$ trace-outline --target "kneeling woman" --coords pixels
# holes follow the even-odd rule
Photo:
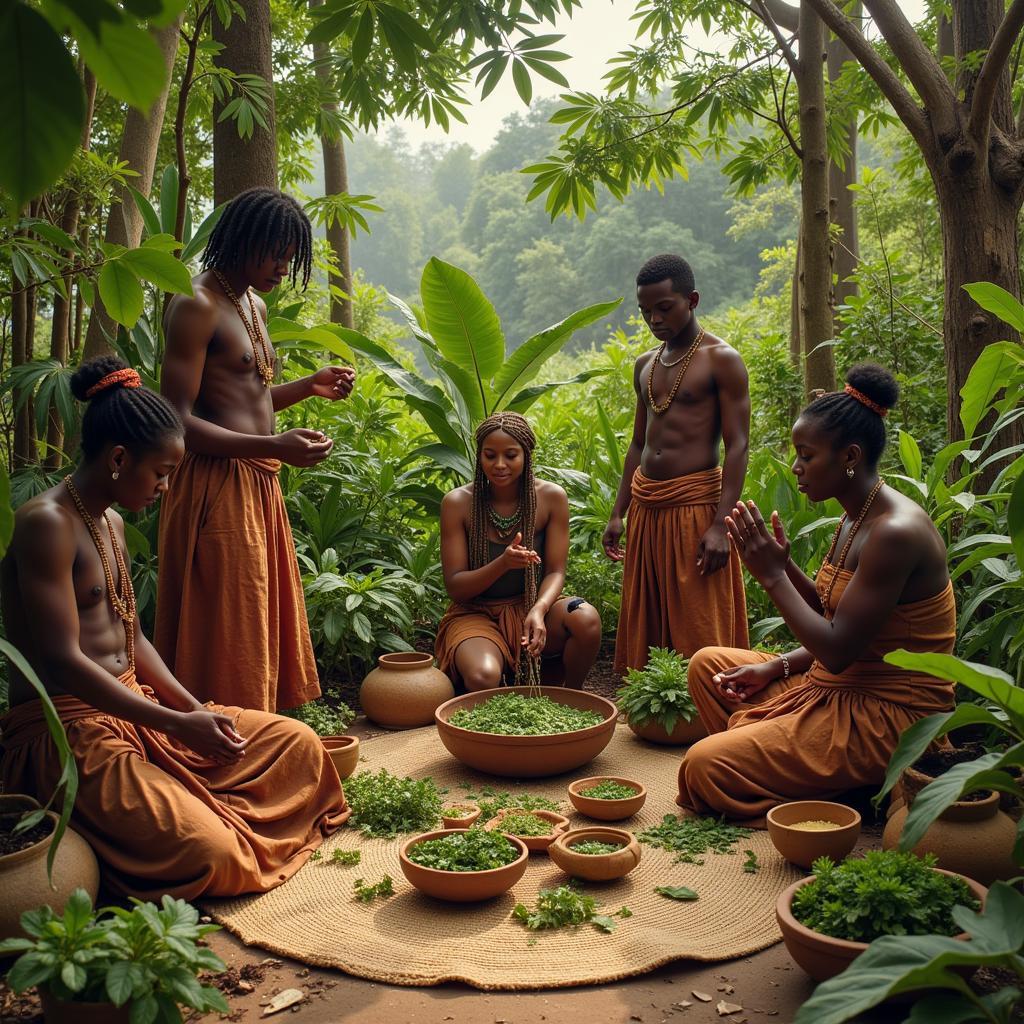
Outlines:
[[[886,653],[901,648],[914,652],[952,652],[956,629],[956,612],[944,543],[928,515],[917,503],[884,485],[876,470],[886,442],[884,418],[899,396],[895,379],[881,367],[866,364],[849,370],[845,390],[820,397],[805,409],[791,431],[796,457],[792,468],[800,489],[815,503],[835,497],[845,510],[814,582],[795,566],[777,512],[767,525],[754,502],[740,503],[726,520],[731,538],[749,571],[762,585],[802,647],[780,657],[729,648],[704,648],[689,662],[690,689],[710,736],[691,747],[680,768],[678,804],[693,811],[720,813],[758,827],[771,807],[790,800],[828,797],[856,787],[880,784],[901,733],[918,719],[953,707],[952,685],[884,662]]]
[[[435,650],[440,668],[472,690],[498,687],[508,673],[521,685],[538,680],[539,658],[562,656],[566,686],[579,689],[596,658],[601,640],[601,621],[595,609],[578,598],[562,597],[569,543],[569,507],[565,491],[556,484],[535,479],[531,462],[536,439],[524,416],[507,411],[485,419],[476,430],[477,454],[474,482],[447,493],[441,504],[441,553],[446,589],[453,602],[439,625]]]
[[[138,625],[123,521],[111,504],[139,511],[159,498],[184,452],[182,423],[167,400],[140,385],[139,375],[111,356],[80,366],[70,382],[76,397],[89,400],[81,431],[83,462],[60,483],[25,503],[17,512],[13,540],[0,569],[3,617],[9,636],[41,678],[64,725],[80,778],[71,823],[91,844],[100,861],[104,880],[115,892],[154,900],[166,893],[184,899],[268,891],[295,873],[324,838],[349,816],[336,771],[315,734],[300,722],[268,713],[199,703],[172,675]],[[10,712],[0,720],[3,752],[0,775],[4,792],[25,792],[47,801],[59,779],[60,767],[39,700],[27,680],[12,669]]]

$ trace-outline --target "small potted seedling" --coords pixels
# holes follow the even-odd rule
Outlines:
[[[642,669],[630,669],[625,678],[625,684],[617,691],[617,704],[632,731],[640,738],[656,743],[668,745],[682,745],[692,743],[706,735],[690,693],[687,680],[688,660],[669,649],[650,647],[648,664]]]

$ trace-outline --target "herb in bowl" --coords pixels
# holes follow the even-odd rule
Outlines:
[[[398,834],[428,831],[436,825],[441,815],[442,797],[436,786],[429,778],[420,780],[393,776],[385,768],[376,773],[364,771],[345,781],[345,793],[352,810],[351,825],[359,828],[366,836],[392,838]]]
[[[479,796],[467,792],[467,799],[473,799],[481,809],[481,819],[487,821],[494,817],[501,810],[509,808],[521,809],[528,812],[542,809],[557,812],[560,806],[558,802],[542,796],[525,793],[513,793],[506,791],[496,791],[489,786],[482,788]]]
[[[612,853],[623,848],[623,844],[619,843],[609,843],[593,840],[589,840],[570,845],[569,849],[573,852],[588,855],[602,855]]]
[[[687,679],[688,660],[669,649],[650,647],[648,664],[642,669],[631,669],[626,676],[625,685],[617,691],[617,704],[633,726],[642,727],[653,721],[671,734],[679,721],[691,722],[699,715],[689,691]]]
[[[639,792],[637,788],[609,780],[605,780],[594,786],[579,791],[579,795],[590,798],[608,800],[629,799],[637,796]]]
[[[561,734],[588,728],[602,723],[605,717],[595,712],[575,708],[553,701],[547,697],[525,697],[518,694],[500,694],[470,709],[458,709],[448,720],[451,725],[472,731],[500,735],[520,736]]]
[[[410,861],[420,866],[443,871],[470,872],[496,869],[512,863],[520,857],[520,850],[499,832],[485,830],[481,828],[472,828],[419,843],[410,848],[406,855]]]
[[[524,837],[537,837],[550,835],[555,826],[550,822],[530,813],[523,813],[519,814],[507,814],[494,826],[494,830]]]

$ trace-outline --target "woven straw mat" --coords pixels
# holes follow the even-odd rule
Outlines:
[[[609,935],[590,924],[578,928],[530,931],[510,916],[517,901],[534,910],[538,890],[569,881],[544,853],[533,853],[526,873],[510,892],[483,903],[445,903],[423,895],[404,878],[397,851],[408,835],[394,840],[364,838],[355,828],[345,827],[325,841],[322,860],[308,863],[281,887],[261,895],[205,903],[211,916],[246,943],[317,966],[336,968],[356,976],[399,985],[426,986],[457,980],[484,989],[531,989],[601,983],[646,972],[678,958],[712,961],[736,958],[774,944],[781,938],[773,912],[778,893],[800,875],[777,854],[764,831],[751,832],[732,855],[706,854],[703,865],[674,863],[676,854],[642,844],[642,863],[622,880],[582,885],[597,900],[599,913],[613,913],[625,905],[632,911]],[[681,748],[653,748],[620,724],[608,748],[588,765],[559,777],[530,780],[497,779],[468,769],[449,755],[432,726],[365,741],[359,771],[386,768],[395,775],[432,778],[453,803],[466,793],[460,782],[507,791],[540,794],[559,801],[573,828],[597,823],[578,814],[568,801],[567,784],[577,778],[607,774],[641,781],[649,796],[642,810],[629,820],[607,824],[637,832],[678,810],[674,802]],[[353,900],[353,880],[378,881],[387,873],[394,881],[395,895],[366,905]],[[656,885],[685,885],[699,892],[699,900],[683,903],[654,893]],[[335,848],[362,850],[360,865],[331,865],[328,857]],[[742,849],[753,849],[761,865],[756,873],[744,873]]]

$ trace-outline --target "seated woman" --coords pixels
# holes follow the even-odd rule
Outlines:
[[[138,374],[114,357],[103,357],[82,365],[71,378],[74,395],[89,402],[80,431],[83,460],[62,482],[25,503],[17,512],[13,539],[0,570],[3,615],[9,637],[39,674],[60,715],[79,771],[79,789],[71,822],[97,852],[105,881],[114,891],[143,898],[229,896],[272,889],[295,873],[327,835],[347,819],[348,811],[338,775],[314,732],[297,721],[264,712],[201,704],[174,678],[139,627],[122,518],[109,507],[115,502],[135,511],[154,503],[167,489],[167,478],[184,453],[183,426],[171,404],[142,385]],[[3,791],[31,793],[45,802],[54,790],[61,770],[39,700],[28,681],[12,668],[10,712],[0,721],[3,754],[0,770]]]
[[[722,814],[760,828],[769,808],[790,800],[828,797],[856,787],[880,784],[902,731],[921,717],[952,708],[954,691],[949,683],[885,663],[884,654],[902,647],[914,652],[952,652],[956,629],[956,611],[943,540],[920,505],[883,484],[876,469],[886,442],[884,418],[899,396],[895,379],[881,367],[863,364],[848,371],[845,390],[820,397],[805,409],[791,431],[796,456],[792,469],[800,489],[814,502],[836,498],[845,510],[815,582],[794,565],[778,513],[773,512],[769,529],[754,502],[740,503],[725,522],[746,567],[765,589],[802,647],[781,657],[743,650],[704,647],[689,663],[689,687],[710,735],[689,749],[679,770],[679,805],[694,812]]]
[[[506,411],[486,418],[476,430],[477,454],[474,482],[447,493],[441,504],[441,553],[446,589],[453,602],[440,623],[435,648],[440,669],[472,691],[500,686],[507,671],[522,685],[539,679],[539,657],[563,657],[565,686],[580,689],[598,653],[602,628],[597,610],[579,598],[562,597],[569,543],[569,510],[566,492],[556,484],[535,479],[531,462],[536,439],[524,416]]]

